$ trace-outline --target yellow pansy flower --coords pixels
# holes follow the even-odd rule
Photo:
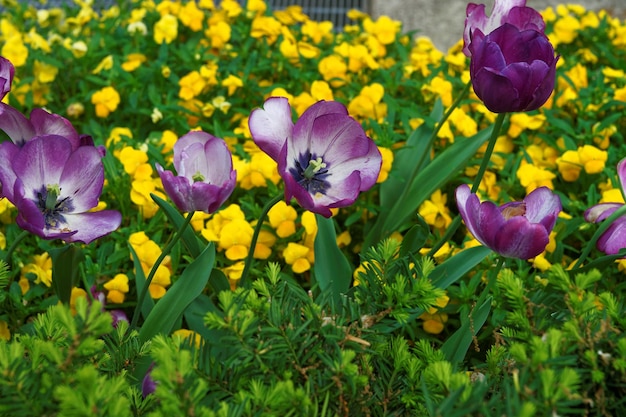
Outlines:
[[[120,97],[118,93],[113,87],[109,86],[97,91],[93,94],[91,98],[91,102],[95,105],[95,111],[97,116],[103,118],[108,117],[110,113],[116,110],[120,102]]]
[[[176,17],[170,14],[164,14],[161,18],[154,26],[154,41],[158,44],[166,43],[168,44],[173,42],[177,38],[178,34],[178,21]]]

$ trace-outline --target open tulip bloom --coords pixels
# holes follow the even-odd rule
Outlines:
[[[617,254],[621,249],[626,248],[626,217],[622,216],[614,220],[604,233],[600,237],[595,246],[601,251],[609,255]],[[622,203],[601,203],[587,209],[584,214],[586,221],[598,223],[603,221],[613,214],[615,211],[624,206]],[[626,158],[620,161],[617,168],[617,171],[623,191],[626,184]]]
[[[375,184],[381,167],[382,157],[375,144],[365,133],[360,124],[348,115],[345,105],[332,101],[319,101],[305,111],[295,124],[292,121],[292,111],[287,99],[283,97],[272,97],[266,100],[262,109],[256,109],[250,114],[249,125],[252,136],[256,145],[278,163],[278,170],[285,184],[285,201],[295,198],[302,207],[310,211],[327,217],[331,216],[331,208],[345,207],[354,203],[360,192],[368,190]]]
[[[225,142],[221,139],[201,131],[192,131],[181,137],[174,145],[174,166],[178,175],[176,176],[170,171],[165,170],[158,164],[155,164],[165,191],[178,208],[184,212],[202,211],[208,213],[214,213],[231,194],[236,184],[236,172],[233,168],[232,156]]]
[[[511,202],[500,206],[488,201],[481,203],[477,195],[472,193],[468,185],[464,184],[457,188],[456,195],[457,204],[461,215],[468,229],[479,242],[502,256],[523,259],[530,259],[542,253],[549,241],[549,235],[562,208],[559,197],[546,187],[540,187],[534,190],[524,198],[522,202]]]
[[[14,204],[18,211],[16,222],[22,228],[45,239],[61,239],[67,242],[79,242],[88,243],[117,229],[121,223],[121,213],[111,210],[88,212],[97,205],[104,183],[104,168],[101,160],[102,154],[98,148],[89,145],[76,147],[72,141],[60,135],[44,135],[32,138],[20,146],[8,141],[0,143],[0,183],[2,187],[2,195]]]

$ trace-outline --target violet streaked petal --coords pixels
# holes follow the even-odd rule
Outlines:
[[[12,107],[4,103],[0,103],[0,130],[4,131],[15,144],[21,146],[35,135],[35,131],[31,123],[23,114]]]
[[[13,64],[7,59],[1,56],[0,57],[0,100],[2,100],[11,89],[12,81],[14,77],[14,72],[15,70]]]
[[[471,234],[480,242],[484,245],[487,246],[480,229],[480,220],[479,216],[481,203],[477,195],[471,192],[470,187],[466,184],[462,184],[455,190],[455,196],[460,214]]]
[[[626,192],[626,158],[624,158],[618,163],[617,168],[617,172],[620,182],[621,187],[623,192]]]
[[[283,177],[285,185],[285,199],[288,203],[293,198],[295,198],[301,206],[305,209],[323,216],[329,219],[332,215],[330,209],[326,206],[316,204],[313,197],[306,189],[296,182],[291,175],[285,175]]]
[[[18,211],[16,222],[23,229],[43,237],[43,231],[45,227],[45,219],[40,209],[31,198],[28,198],[24,185],[20,178],[16,178],[13,191],[14,197],[13,203],[16,207]]]
[[[626,217],[620,217],[612,223],[597,241],[596,245],[599,250],[609,255],[617,254],[621,249],[626,248]]]
[[[0,143],[0,161],[6,161],[0,164],[0,198],[7,197],[9,201],[14,202],[14,185],[16,180],[16,176],[11,163],[19,151],[19,147],[13,143],[8,141]]]
[[[188,145],[175,153],[175,167],[177,175],[186,177],[191,180],[197,174],[199,174],[206,178],[208,176],[207,157],[204,151],[204,143],[195,142]]]
[[[555,225],[558,215],[562,209],[560,198],[556,195],[547,187],[538,187],[529,194],[523,200],[526,206],[526,211],[524,216],[532,223],[539,223],[543,225],[547,231],[551,231]]]
[[[175,176],[171,171],[165,170],[157,163],[155,165],[163,186],[163,189],[181,212],[188,212],[193,211],[193,203],[191,199],[191,184],[189,179],[183,176]]]
[[[506,222],[498,206],[492,202],[488,201],[483,201],[480,205],[476,218],[477,220],[476,224],[480,238],[475,235],[477,239],[493,250],[496,250],[496,243],[498,235],[501,229]]]
[[[513,257],[521,259],[530,259],[542,253],[549,241],[549,233],[541,224],[532,224],[524,216],[515,216],[505,222],[499,229],[495,242],[494,250],[500,254],[507,257]]]
[[[97,206],[104,184],[104,168],[101,160],[101,156],[97,148],[85,146],[77,149],[72,153],[66,163],[59,183],[60,191],[59,199],[70,197],[75,212],[83,212]]]
[[[33,136],[56,135],[64,137],[71,143],[73,151],[81,145],[81,140],[78,134],[70,122],[66,119],[59,115],[50,113],[41,108],[36,108],[31,111],[30,117],[30,121],[35,131]]]
[[[307,147],[303,149],[302,146],[294,147],[294,151],[300,153],[308,150],[314,155],[323,156],[324,162],[329,163],[341,163],[346,160],[366,154],[368,151],[370,142],[360,124],[350,117],[344,115],[332,114],[328,114],[316,118],[310,126],[306,126],[308,130],[302,130],[303,126],[297,122],[294,132],[294,138],[309,136],[310,140],[310,147],[307,142]],[[306,141],[299,141],[299,145]]]
[[[197,144],[204,146],[207,142],[215,137],[206,132],[202,131],[190,131],[184,135],[179,138],[175,143],[173,148],[174,158],[174,165],[178,173],[180,174],[179,168],[185,149],[190,146]]]
[[[224,201],[229,196],[233,189],[227,190],[221,185],[208,184],[203,182],[196,182],[191,187],[192,210],[195,211],[197,210],[211,213],[217,211]]]
[[[606,219],[618,209],[624,205],[621,203],[601,203],[588,208],[584,213],[584,217],[587,222],[591,222],[596,223],[600,222]]]
[[[67,228],[77,232],[66,238],[62,238],[67,242],[81,242],[87,244],[114,231],[120,226],[122,219],[121,213],[114,210],[103,210],[103,211],[80,213],[72,213],[65,216],[67,224]]]
[[[345,160],[338,164],[334,163],[330,166],[329,172],[331,173],[333,184],[335,184],[339,179],[343,180],[354,172],[358,172],[360,180],[360,187],[359,191],[365,191],[371,188],[377,181],[380,171],[382,163],[382,157],[379,150],[373,141],[369,141],[369,145],[366,153],[360,156],[355,156],[349,159]]]
[[[294,150],[300,153],[317,145],[316,140],[321,139],[316,132],[314,125],[317,119],[329,115],[335,115],[345,118],[348,114],[347,108],[341,103],[334,101],[322,101],[317,102],[308,108],[299,118],[293,130],[293,135],[294,141],[300,146]],[[338,121],[338,118],[333,119]]]
[[[26,193],[32,193],[38,191],[43,187],[49,185],[59,184],[66,163],[72,151],[71,143],[65,137],[50,135],[38,137],[38,140],[31,140],[25,143],[21,150],[15,157],[13,161],[13,168],[17,177],[22,179]]]
[[[291,108],[287,99],[283,97],[270,97],[264,103],[263,108],[258,108],[252,111],[249,118],[249,126],[252,137],[257,146],[266,153],[274,160],[278,162],[278,155],[288,139],[292,137],[294,125],[292,119]]]
[[[521,14],[531,12],[519,12],[511,13],[513,8],[521,8],[533,10],[525,7],[526,0],[496,0],[492,11],[488,17],[485,12],[485,5],[470,3],[466,9],[466,18],[463,37],[464,41],[464,47],[463,52],[470,57],[471,54],[468,47],[473,40],[472,37],[474,31],[479,30],[486,35],[502,25],[503,23],[508,22],[514,24],[521,22],[521,18],[528,17]],[[541,16],[536,10],[534,14],[538,15],[542,22]],[[531,20],[536,21],[536,16],[533,16]]]
[[[227,145],[223,140],[216,138],[208,141],[204,146],[203,154],[205,155],[205,160],[207,177],[206,181],[210,183],[219,185],[228,181],[233,170],[232,156]]]

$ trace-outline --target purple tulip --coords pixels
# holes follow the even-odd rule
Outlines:
[[[170,171],[166,171],[157,162],[156,167],[162,181],[164,189],[179,210],[185,212],[202,211],[208,213],[214,213],[231,194],[236,184],[236,172],[233,168],[232,156],[226,144],[223,140],[201,131],[192,131],[181,137],[174,145],[174,166],[178,175],[176,176]]]
[[[485,5],[472,3],[468,4],[466,11],[467,18],[466,18],[463,38],[464,42],[463,52],[469,57],[471,53],[469,46],[473,39],[474,31],[477,30],[484,34],[488,34],[506,23],[514,26],[521,31],[526,30],[532,30],[543,33],[545,29],[545,24],[540,13],[532,8],[525,6],[527,0],[495,0],[494,9],[488,18],[485,13]]]
[[[157,385],[156,381],[151,377],[152,370],[154,366],[154,363],[152,363],[149,368],[144,377],[142,381],[142,395],[144,399],[149,395],[155,392]]]
[[[621,249],[626,248],[626,217],[622,216],[617,218],[613,222],[597,241],[596,246],[599,250],[609,255],[617,254]],[[625,204],[619,203],[601,203],[587,209],[584,214],[585,220],[589,222],[599,223],[606,219]],[[620,161],[617,167],[617,172],[620,180],[622,191],[626,185],[626,158]]]
[[[562,206],[559,197],[546,187],[539,187],[526,196],[522,202],[510,202],[499,207],[491,202],[480,202],[476,194],[471,193],[470,187],[464,183],[456,189],[456,196],[457,204],[461,215],[467,227],[474,237],[482,244],[503,256],[524,259],[530,259],[542,253],[549,241],[549,235],[553,228]]]
[[[80,146],[75,148],[71,140],[59,135],[49,134],[35,137],[24,143],[21,147],[11,142],[6,141],[0,144],[0,183],[2,187],[2,194],[18,208],[17,224],[24,229],[45,239],[61,239],[67,242],[79,242],[88,243],[117,229],[121,222],[121,214],[113,210],[88,212],[97,205],[104,184],[104,168],[101,160],[102,156],[98,148],[91,146]]]
[[[285,97],[272,97],[266,100],[262,109],[256,109],[250,114],[249,125],[254,142],[277,163],[279,172],[285,184],[285,200],[295,198],[302,207],[310,211],[327,217],[331,216],[331,208],[345,207],[354,203],[360,192],[368,190],[375,184],[381,167],[382,158],[374,142],[368,138],[360,124],[348,115],[347,109],[343,104],[332,101],[320,101],[308,108],[294,125],[290,105]]]
[[[11,89],[11,86],[14,75],[14,66],[10,61],[5,58],[0,56],[0,100],[2,100]]]
[[[475,93],[492,112],[499,113],[535,110],[542,106],[550,96],[555,86],[557,56],[549,40],[543,33],[533,30],[520,30],[513,25],[506,23],[485,36],[480,30],[473,31],[473,39],[469,46],[472,56],[470,64],[470,75]]]

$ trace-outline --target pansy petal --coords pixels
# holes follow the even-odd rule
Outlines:
[[[23,182],[26,193],[30,193],[38,191],[43,187],[50,185],[59,184],[66,163],[72,151],[71,143],[63,137],[51,135],[46,135],[25,143],[21,150],[15,157],[12,164],[15,173]]]
[[[257,146],[276,161],[281,150],[288,139],[292,137],[293,127],[291,108],[287,99],[283,97],[270,97],[265,102],[262,108],[258,108],[252,111],[249,118],[249,126],[252,137]]]

